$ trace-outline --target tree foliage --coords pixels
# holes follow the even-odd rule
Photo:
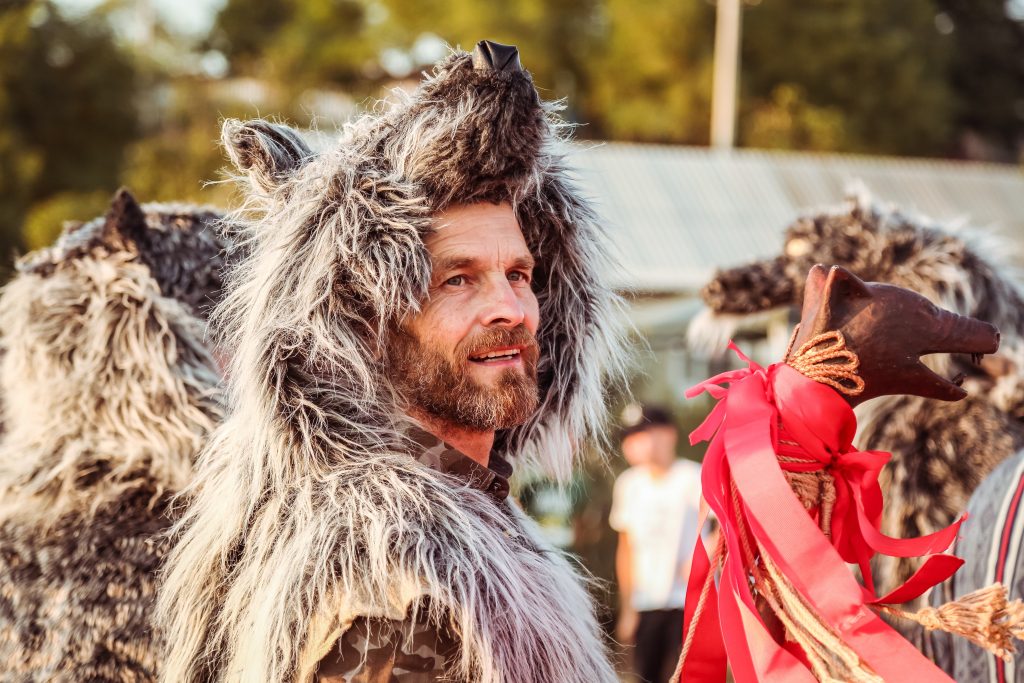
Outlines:
[[[101,20],[87,17],[74,23],[64,18],[50,2],[30,1],[0,4],[0,193],[5,198],[0,207],[0,247],[6,256],[19,239],[20,226],[30,206],[64,192],[87,197],[96,191],[112,192],[118,185],[125,148],[137,136],[136,91],[135,72],[128,58],[116,47],[109,27]]]
[[[442,53],[444,43],[470,49],[481,37],[517,45],[546,99],[564,98],[578,137],[703,145],[708,142],[715,3],[666,0],[523,0],[490,4],[469,0],[226,0],[209,35],[197,42],[157,29],[161,46],[126,43],[110,25],[120,25],[133,12],[128,0],[106,0],[97,11],[68,19],[48,0],[7,0],[0,9],[0,251],[9,252],[23,224],[33,246],[48,238],[63,219],[90,217],[99,197],[128,182],[143,199],[226,200],[226,187],[205,184],[219,179],[224,160],[216,143],[220,119],[231,115],[280,117],[304,126],[320,111],[327,130],[356,105],[370,106],[396,82],[412,81]],[[888,154],[963,156],[1015,160],[1024,143],[1024,22],[1007,15],[1004,0],[744,0],[739,120],[739,144],[759,147]],[[229,60],[228,79],[196,71],[204,51]]]
[[[257,75],[297,92],[309,87],[336,87],[359,93],[380,82],[385,73],[378,62],[379,51],[387,45],[390,26],[384,6],[359,0],[229,0],[220,13],[211,44],[221,48],[229,58],[235,75]]]
[[[415,42],[427,34],[466,49],[483,37],[517,45],[545,96],[567,98],[569,118],[581,124],[580,137],[697,144],[708,142],[715,8],[713,2],[575,0],[486,3],[463,0],[228,0],[219,18],[219,35],[238,73],[263,74],[288,84],[341,86],[364,97],[387,80],[382,58],[391,52],[405,53],[411,74],[427,65],[415,58]],[[1003,0],[822,0],[748,0],[744,14],[739,126],[742,145],[917,155],[960,155],[964,131],[972,131],[1005,151],[1020,145],[1024,119],[1024,26],[1006,14]]]
[[[936,0],[936,4],[943,14],[939,18],[950,32],[954,45],[951,57],[948,79],[954,94],[954,124],[961,134],[971,133],[978,136],[989,145],[995,156],[1011,162],[1024,137],[1024,22],[1009,16],[1005,0]]]
[[[744,11],[742,91],[744,95],[744,117],[750,114],[751,108],[771,101],[773,92],[782,84],[796,86],[805,97],[808,105],[841,111],[844,129],[841,150],[883,154],[936,155],[949,151],[953,98],[946,72],[953,41],[936,30],[933,0],[856,0],[818,0],[810,4],[799,0],[767,0]]]

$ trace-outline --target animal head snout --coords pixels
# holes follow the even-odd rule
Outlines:
[[[972,324],[968,327],[967,336],[975,347],[969,350],[973,352],[983,354],[993,354],[998,351],[1000,343],[1000,333],[998,329],[990,323],[968,318]]]
[[[942,333],[941,338],[929,352],[967,353],[972,354],[993,354],[997,352],[1000,344],[1000,334],[998,329],[993,325],[987,322],[948,311],[942,311],[940,317]]]
[[[514,46],[502,44],[482,39],[475,47],[472,57],[473,68],[478,70],[515,73],[522,70],[518,49]]]

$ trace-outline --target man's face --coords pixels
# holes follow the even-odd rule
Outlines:
[[[477,430],[505,429],[525,422],[536,411],[538,346],[535,337],[538,324],[538,303],[531,286],[534,260],[528,249],[511,205],[483,203],[450,208],[434,217],[437,230],[425,239],[432,263],[431,291],[419,314],[407,319],[395,336],[390,352],[394,381],[412,407],[449,422]]]
[[[673,426],[665,425],[652,425],[640,431],[632,433],[622,441],[622,452],[629,466],[650,466],[660,470],[666,468],[671,465],[675,458],[675,449],[678,435],[676,430]]]

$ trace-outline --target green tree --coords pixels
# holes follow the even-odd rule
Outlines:
[[[940,28],[948,31],[954,44],[949,77],[955,96],[955,123],[962,134],[969,131],[979,136],[993,147],[997,159],[1012,161],[1024,144],[1024,22],[1008,15],[1006,0],[935,0],[944,14],[938,18]]]
[[[109,193],[116,189],[125,149],[137,134],[135,73],[127,57],[117,48],[108,26],[102,20],[88,16],[74,23],[64,18],[50,2],[31,0],[4,4],[0,10],[0,193],[5,197],[0,207],[0,247],[4,264],[12,246],[18,243],[21,224],[30,206],[59,194],[69,193],[66,197],[90,197],[95,190]],[[74,214],[74,201],[66,201],[61,205]],[[83,215],[67,215],[62,218],[91,218]]]
[[[704,2],[636,2],[632,0],[605,0],[604,5],[600,56],[590,67],[593,91],[587,94],[588,112],[602,134],[614,139],[697,144],[706,144],[709,137],[711,78],[714,26],[714,7]]]
[[[753,107],[742,120],[741,138],[746,145],[766,149],[786,149],[824,151],[842,149],[845,121],[841,111],[835,108],[819,107],[809,104],[800,88],[789,84],[777,86],[773,91],[770,100]]]
[[[380,50],[388,44],[387,35],[390,25],[386,20],[386,12],[380,4],[363,0],[229,0],[219,14],[211,43],[229,56],[233,74],[255,76],[269,80],[295,93],[311,87],[339,87],[351,92],[367,92],[385,76],[378,59]]]
[[[953,96],[948,80],[947,66],[953,45],[951,39],[936,28],[936,8],[933,0],[820,0],[810,3],[797,0],[767,0],[744,11],[742,69],[743,115],[771,100],[773,91],[780,85],[791,84],[805,94],[807,105],[840,110],[846,125],[841,150],[871,153],[915,155],[940,155],[951,151]]]

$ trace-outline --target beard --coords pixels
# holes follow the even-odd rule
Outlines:
[[[513,329],[502,328],[490,329],[465,339],[457,345],[450,356],[401,329],[394,335],[388,354],[392,380],[401,397],[410,407],[421,410],[434,417],[473,430],[486,431],[510,428],[524,423],[534,414],[538,405],[537,363],[539,348],[534,335],[521,325]],[[468,358],[487,349],[502,346],[524,346],[521,352],[522,368],[506,367],[490,386],[480,385],[463,364],[475,362]]]

